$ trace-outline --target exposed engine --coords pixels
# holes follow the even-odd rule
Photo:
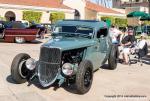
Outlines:
[[[66,63],[77,64],[78,63],[79,64],[82,60],[83,55],[84,51],[84,48],[79,48],[81,49],[77,49],[65,51],[62,53],[62,64]]]

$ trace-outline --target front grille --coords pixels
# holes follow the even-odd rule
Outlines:
[[[39,63],[38,70],[39,80],[42,86],[46,87],[50,85],[54,82],[55,82],[56,79],[58,75],[61,62],[61,53],[60,49],[56,48],[52,48],[42,47],[41,49]]]
[[[60,56],[61,54],[60,49],[56,48],[51,48],[43,47],[41,48],[40,57],[40,61],[48,62],[53,63],[60,63],[61,61],[61,57]]]

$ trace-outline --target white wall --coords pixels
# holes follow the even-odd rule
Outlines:
[[[85,7],[86,5],[85,0],[64,0],[64,2],[63,3],[69,7],[75,9],[77,9],[80,13],[80,17],[81,19],[85,19]]]
[[[65,14],[66,19],[74,19],[74,10],[72,9],[68,9],[52,8],[40,7],[34,6],[18,5],[4,4],[0,4],[0,15],[1,17],[5,17],[6,12],[10,11],[14,12],[16,17],[16,21],[21,21],[23,18],[23,11],[27,10],[31,10],[35,11],[42,12],[41,24],[42,23],[50,23],[49,19],[50,15],[50,12],[55,12],[53,11],[58,12],[56,11],[60,12],[64,12]]]
[[[97,19],[97,12],[92,10],[86,9],[85,10],[86,15],[85,13],[85,19],[88,20],[93,20]]]
[[[50,23],[49,19],[50,17],[50,12],[49,12],[44,11],[42,12],[41,23]]]
[[[74,19],[74,13],[66,12],[65,13],[65,19]]]

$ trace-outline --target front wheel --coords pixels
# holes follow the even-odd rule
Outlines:
[[[117,65],[117,54],[118,56],[117,52],[118,48],[117,50],[118,47],[115,45],[113,45],[110,52],[108,60],[108,68],[112,70],[116,69]]]
[[[93,66],[91,62],[87,60],[83,61],[82,61],[79,66],[78,69],[76,76],[76,89],[78,94],[83,94],[87,93],[90,89],[92,84],[93,78]]]
[[[15,57],[13,60],[11,67],[11,75],[14,81],[19,84],[24,83],[27,81],[27,77],[29,70],[26,68],[25,64],[26,60],[30,58],[30,56],[29,55],[24,53],[21,53],[16,56]]]

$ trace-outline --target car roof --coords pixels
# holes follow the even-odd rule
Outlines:
[[[56,23],[56,27],[58,25],[67,25],[80,26],[84,26],[98,29],[101,28],[107,28],[107,24],[103,21],[91,20],[60,20]]]

